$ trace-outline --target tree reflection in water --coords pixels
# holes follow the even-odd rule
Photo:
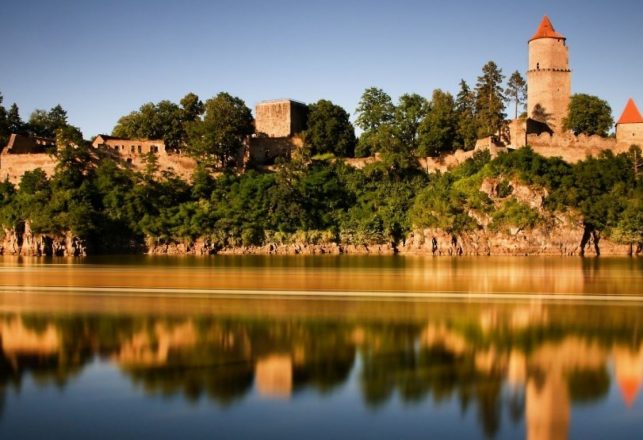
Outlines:
[[[70,314],[60,315],[8,314],[0,317],[0,387],[19,390],[24,377],[29,373],[38,385],[64,387],[95,357],[118,366],[138,389],[150,395],[168,396],[180,394],[194,403],[205,397],[223,406],[233,405],[253,391],[268,397],[288,398],[307,388],[328,394],[347,383],[354,368],[364,404],[376,412],[394,396],[411,405],[430,399],[437,405],[456,398],[463,413],[475,408],[482,430],[488,437],[497,433],[505,416],[511,424],[525,419],[529,436],[537,438],[565,436],[569,428],[571,406],[596,402],[608,395],[612,378],[608,363],[615,363],[615,378],[623,390],[623,398],[629,406],[636,397],[643,373],[643,349],[640,330],[642,307],[536,305],[436,305],[423,305],[409,318],[395,319],[395,311],[372,318],[365,313],[290,317],[282,315],[148,315]],[[4,391],[0,395],[0,412],[5,404]]]

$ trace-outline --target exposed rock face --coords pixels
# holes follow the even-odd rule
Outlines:
[[[552,229],[542,228],[536,228],[530,231],[517,231],[513,234],[503,233],[495,233],[484,229],[476,231],[453,235],[438,229],[429,229],[413,232],[399,249],[401,254],[417,254],[443,256],[478,255],[512,255],[519,256],[523,255],[580,256],[598,256],[597,249],[601,250],[599,255],[627,256],[632,254],[639,255],[643,249],[633,249],[628,245],[621,245],[596,237],[591,237],[587,242],[583,243],[584,228],[577,225],[560,226]]]
[[[209,255],[216,254],[218,249],[209,239],[200,238],[193,242],[188,241],[178,242],[160,242],[154,238],[148,237],[145,244],[147,249],[146,253],[152,255]]]
[[[396,246],[389,244],[363,245],[344,245],[335,243],[315,244],[269,244],[262,246],[245,246],[220,248],[204,245],[203,239],[193,243],[174,243],[148,246],[148,254],[157,255],[338,255],[391,255],[396,254],[446,256],[480,256],[503,255],[521,256],[532,255],[567,256],[595,256],[599,255],[614,256],[643,255],[641,246],[620,245],[590,234],[588,241],[583,243],[584,230],[582,226],[569,224],[551,229],[537,228],[530,231],[517,231],[513,234],[487,231],[483,229],[476,231],[453,235],[439,229],[427,229],[411,233],[404,242]]]
[[[452,234],[440,229],[427,229],[415,231],[397,248],[401,254],[416,254],[441,256],[478,255],[558,255],[562,256],[635,255],[643,254],[640,244],[635,246],[617,244],[601,237],[599,232],[587,229],[575,213],[550,213],[543,206],[548,193],[544,188],[533,188],[513,179],[507,180],[500,178],[486,178],[479,187],[498,208],[509,197],[537,211],[542,218],[538,225],[532,229],[513,227],[503,231],[496,231],[489,227],[491,220],[485,213],[469,212],[469,216],[475,219],[479,226],[477,230],[456,234]],[[504,189],[508,194],[501,194],[501,182],[505,185]]]
[[[4,236],[0,244],[0,255],[33,256],[87,256],[87,246],[84,241],[70,232],[58,235],[33,233],[28,221],[16,228],[12,229],[4,229]]]
[[[356,245],[342,245],[335,243],[311,244],[280,244],[272,243],[261,246],[249,246],[227,247],[222,248],[215,246],[207,240],[199,239],[192,243],[187,242],[175,243],[156,243],[152,240],[148,240],[148,254],[155,255],[210,255],[214,254],[223,255],[335,255],[343,254],[360,255],[392,255],[397,252],[395,247],[390,244]]]

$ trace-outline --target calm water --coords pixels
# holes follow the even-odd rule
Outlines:
[[[527,438],[532,439],[643,438],[643,259],[511,258],[291,257],[238,257],[182,258],[113,257],[77,260],[0,258],[0,438],[293,438]]]

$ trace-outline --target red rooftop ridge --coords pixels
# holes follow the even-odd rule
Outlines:
[[[537,39],[545,38],[566,39],[562,34],[556,32],[548,16],[545,15],[542,20],[537,31],[536,32],[529,41]]]
[[[617,123],[618,124],[643,123],[643,118],[633,99],[631,97],[627,103],[623,112]]]

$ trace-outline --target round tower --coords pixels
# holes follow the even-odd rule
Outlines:
[[[528,117],[546,123],[556,132],[562,131],[562,121],[567,115],[571,92],[571,71],[569,67],[568,48],[566,44],[566,38],[555,30],[549,19],[546,15],[541,22],[539,28],[529,41],[529,66],[527,74],[528,90]]]

